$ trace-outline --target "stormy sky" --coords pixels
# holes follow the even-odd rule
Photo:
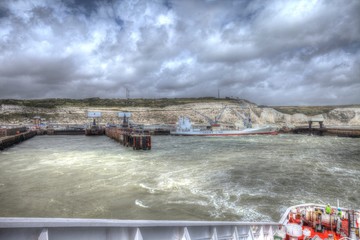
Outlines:
[[[56,1],[44,0],[0,0],[0,98],[85,98],[90,97],[113,98],[126,98],[126,87],[132,98],[217,97],[220,89],[220,96],[245,98],[258,104],[275,105],[324,105],[360,103],[360,0],[304,0],[294,1],[278,0],[270,1],[256,0],[252,1],[242,0],[156,0],[152,1],[132,0],[61,0]]]

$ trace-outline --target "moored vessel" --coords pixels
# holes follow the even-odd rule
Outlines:
[[[269,126],[259,127],[254,128],[252,127],[246,127],[242,129],[235,130],[227,129],[222,129],[220,124],[212,124],[205,129],[198,129],[193,127],[190,119],[186,117],[179,117],[178,122],[176,127],[176,131],[170,132],[171,135],[186,136],[230,136],[253,135],[277,135],[278,133],[277,129],[273,127]]]

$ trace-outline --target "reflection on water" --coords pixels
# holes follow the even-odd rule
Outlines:
[[[39,136],[0,153],[0,216],[35,217],[70,217],[93,218],[187,220],[207,220],[278,221],[282,212],[289,206],[308,202],[321,203],[329,202],[335,205],[337,198],[344,207],[360,207],[360,139],[325,137],[313,137],[297,135],[280,135],[274,136],[218,137],[191,137],[153,136],[153,147],[151,151],[134,151],[129,148],[125,148],[107,137],[63,136]]]

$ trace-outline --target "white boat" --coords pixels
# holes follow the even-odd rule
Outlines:
[[[213,124],[206,129],[199,129],[193,128],[192,124],[189,118],[185,117],[180,117],[177,124],[176,131],[169,132],[171,135],[186,136],[230,136],[253,135],[262,135],[260,134],[269,135],[277,135],[278,133],[277,129],[273,127],[269,126],[252,128],[246,128],[237,130],[221,129],[221,126],[218,124]]]

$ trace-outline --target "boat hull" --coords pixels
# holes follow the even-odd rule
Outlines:
[[[234,136],[255,135],[276,135],[279,133],[278,132],[272,129],[262,128],[258,129],[254,129],[234,130],[226,130],[210,131],[212,130],[204,131],[200,131],[202,130],[196,131],[192,130],[188,131],[180,131],[170,132],[171,135],[182,136]]]
[[[195,133],[177,132],[171,132],[170,135],[179,136],[238,136],[255,135],[276,135],[279,133],[274,131],[275,132],[267,132],[249,133]]]

